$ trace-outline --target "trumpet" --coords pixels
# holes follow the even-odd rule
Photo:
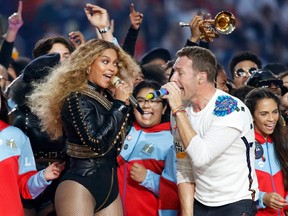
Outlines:
[[[221,11],[216,15],[214,19],[204,19],[203,23],[201,24],[200,24],[199,28],[202,34],[200,38],[201,40],[205,40],[207,42],[212,42],[214,37],[215,38],[219,37],[219,34],[229,34],[234,31],[234,30],[236,26],[236,21],[235,17],[231,12],[225,11]],[[178,22],[181,27],[188,27],[191,25],[188,23],[182,22]]]

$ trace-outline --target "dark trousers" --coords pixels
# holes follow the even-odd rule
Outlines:
[[[194,200],[194,216],[255,216],[257,211],[256,204],[257,203],[247,199],[248,200],[243,200],[225,205],[217,207],[212,207],[206,206],[202,204],[196,200]]]

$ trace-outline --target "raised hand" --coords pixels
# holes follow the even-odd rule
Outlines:
[[[82,44],[84,44],[86,41],[84,35],[79,31],[72,31],[74,32],[70,32],[69,35],[69,39],[71,43],[72,43],[75,48],[76,48]]]
[[[134,5],[135,4],[131,3],[130,8],[130,12],[129,16],[131,24],[131,26],[132,28],[137,30],[138,29],[139,29],[141,24],[143,20],[143,14],[139,12],[136,12],[134,6]]]
[[[84,8],[87,18],[93,27],[94,26],[96,29],[96,33],[98,37],[107,41],[113,42],[114,38],[113,34],[114,28],[114,24],[113,27],[113,31],[111,30],[111,26],[109,18],[109,15],[106,9],[99,7],[99,6],[87,3],[85,8]]]
[[[18,9],[17,12],[12,14],[8,19],[8,28],[7,33],[5,39],[8,42],[14,42],[16,38],[18,31],[23,24],[22,15],[22,1],[19,1]]]
[[[18,9],[17,12],[13,13],[8,19],[8,28],[11,30],[18,31],[23,24],[24,23],[22,19],[22,1],[19,1]]]
[[[98,29],[103,29],[110,25],[109,15],[106,9],[99,7],[99,6],[87,3],[85,8],[84,9],[86,15],[91,24],[95,27],[100,28]]]
[[[203,23],[203,16],[199,15],[195,15],[189,24],[190,25],[191,39],[190,39],[191,41],[196,43],[197,42],[200,40],[202,33],[200,29],[200,25],[204,24]]]

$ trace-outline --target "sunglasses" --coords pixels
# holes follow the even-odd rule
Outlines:
[[[254,67],[251,67],[251,68],[244,70],[246,69],[240,68],[236,70],[235,71],[234,73],[236,77],[242,77],[250,75],[250,76],[258,69]]]
[[[283,81],[281,80],[267,80],[263,81],[260,81],[257,86],[258,87],[267,88],[271,88],[272,86],[273,85],[277,87],[278,88],[282,87],[283,85]]]

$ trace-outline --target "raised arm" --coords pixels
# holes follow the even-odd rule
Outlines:
[[[83,34],[79,31],[72,31],[74,32],[70,32],[69,35],[69,39],[72,44],[75,48],[75,49],[82,44],[83,44],[87,41],[86,40]]]
[[[140,26],[143,20],[143,14],[139,12],[135,11],[134,5],[135,4],[131,3],[130,8],[130,12],[129,16],[131,24],[127,34],[124,41],[123,45],[123,49],[128,52],[131,56],[134,56],[136,42],[138,35],[139,29],[140,31]]]
[[[114,40],[113,32],[111,30],[109,15],[106,9],[99,7],[99,6],[87,3],[85,8],[84,9],[87,18],[91,24],[91,25],[95,27],[97,32],[98,31],[101,34],[102,38],[107,41],[113,42]]]
[[[19,1],[18,9],[17,12],[13,13],[8,19],[8,29],[6,33],[5,39],[2,46],[0,53],[0,64],[1,64],[7,69],[11,60],[11,57],[14,45],[14,42],[16,38],[18,31],[21,27],[23,25],[22,14],[22,1]]]
[[[22,1],[19,1],[18,9],[17,12],[12,14],[8,19],[8,29],[5,40],[9,42],[14,42],[16,38],[18,31],[24,23],[22,19]]]
[[[209,44],[208,43],[201,40],[202,38],[202,33],[200,29],[200,25],[203,25],[204,20],[202,15],[197,15],[193,17],[189,24],[190,31],[191,35],[189,39],[187,41],[185,46],[195,46],[199,45],[200,46],[208,49],[209,48]]]

